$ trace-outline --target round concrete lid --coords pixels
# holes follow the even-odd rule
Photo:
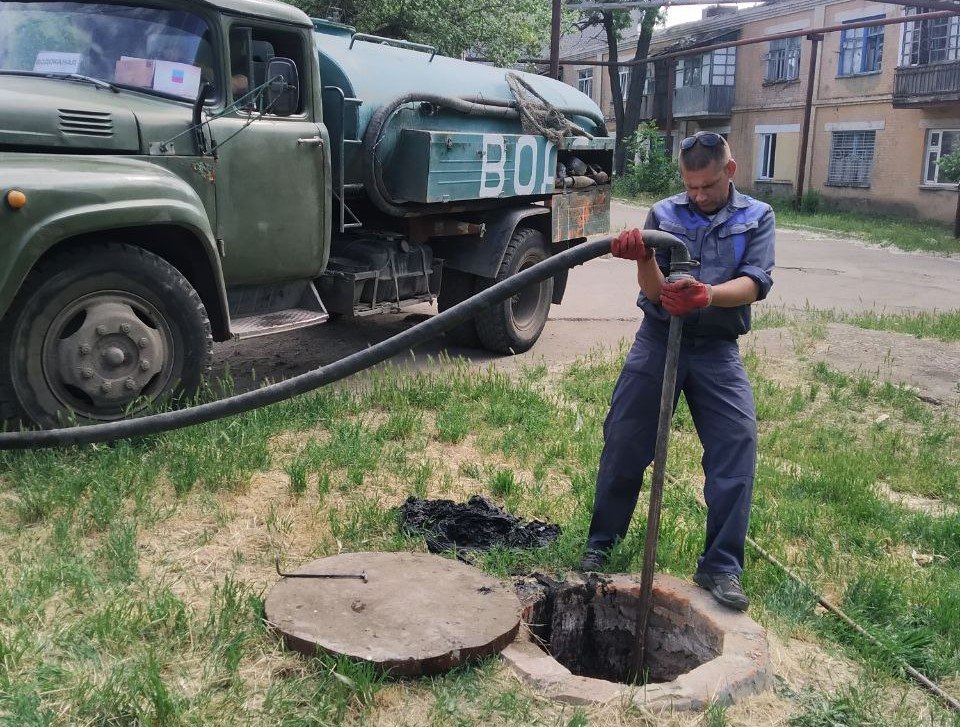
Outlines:
[[[293,571],[298,574],[319,573],[340,574],[365,572],[368,580],[282,578],[271,590],[265,602],[266,618],[283,636],[289,648],[311,655],[320,650],[371,662],[391,674],[404,676],[438,673],[452,668],[469,659],[499,652],[513,640],[519,628],[520,604],[512,588],[468,565],[432,554],[364,552],[349,553],[312,561]]]

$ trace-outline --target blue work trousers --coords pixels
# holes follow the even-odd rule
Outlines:
[[[673,406],[683,391],[704,451],[702,465],[705,476],[704,494],[708,509],[704,550],[698,561],[698,571],[739,573],[743,570],[745,540],[748,527],[755,471],[757,428],[753,394],[735,340],[690,337],[682,339]],[[639,330],[613,392],[611,406],[604,425],[604,447],[601,455],[588,548],[604,551],[626,535],[642,483],[644,469],[653,462],[666,351],[666,326],[645,324]]]

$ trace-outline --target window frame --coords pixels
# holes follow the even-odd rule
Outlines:
[[[825,185],[836,187],[871,188],[876,158],[876,130],[858,129],[835,131],[831,132],[831,143],[827,174]],[[865,169],[858,171],[856,164],[849,166],[849,160],[854,159],[859,155],[864,155],[868,150],[869,156],[863,161],[866,165]],[[869,150],[865,142],[870,139]]]
[[[882,63],[884,40],[884,26],[874,26],[845,30],[841,31],[837,73],[837,78],[847,78],[865,75],[878,74],[882,71]],[[847,53],[853,54],[853,60],[858,50],[860,54],[859,68],[844,73],[844,59]],[[871,16],[844,21],[844,24],[876,20],[886,18],[885,14]],[[870,48],[871,43],[874,47],[872,54],[876,67],[868,68],[868,59],[871,55]]]
[[[709,81],[711,86],[735,86],[736,80],[736,74],[737,50],[735,46],[731,48],[713,50],[711,54],[710,72]]]
[[[582,69],[577,69],[577,90],[592,99],[593,97],[593,82],[594,78],[593,67]]]
[[[943,154],[943,139],[945,133],[956,135],[955,147],[952,151],[960,150],[960,128],[932,128],[927,130],[922,163],[922,184],[926,186],[934,186],[948,189],[957,187],[957,182],[939,181],[940,170],[938,164],[940,158]],[[932,161],[935,169],[933,178],[929,178],[929,170]],[[936,159],[932,160],[930,155],[936,153]],[[935,145],[933,135],[937,136]]]
[[[900,67],[922,66],[942,62],[960,60],[960,15],[950,17],[904,23],[900,48]],[[905,17],[918,14],[919,8],[906,8]],[[929,44],[943,39],[943,48],[932,48]],[[938,34],[941,26],[944,30],[942,37]],[[938,33],[931,39],[931,33]]]
[[[777,133],[761,133],[759,161],[757,175],[757,181],[771,181],[775,179],[776,152],[776,147]]]
[[[625,103],[627,101],[630,80],[631,68],[619,68],[618,71],[622,96]]]
[[[770,41],[768,51],[765,55],[766,66],[764,78],[764,83],[768,84],[777,83],[785,83],[799,81],[799,77],[801,54],[801,45],[799,36]],[[778,70],[777,75],[771,77],[771,70],[775,65]]]

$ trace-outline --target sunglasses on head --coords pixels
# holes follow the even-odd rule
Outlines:
[[[696,135],[685,138],[680,142],[680,149],[685,152],[695,146],[698,142],[705,147],[710,148],[714,147],[722,142],[722,135],[712,132],[704,132]]]

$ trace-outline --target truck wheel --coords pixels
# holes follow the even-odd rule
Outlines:
[[[211,327],[204,307],[195,290],[177,269],[151,252],[123,244],[105,244],[97,247],[71,250],[43,261],[28,275],[11,310],[0,325],[0,401],[9,405],[3,415],[9,425],[8,413],[48,428],[75,419],[79,424],[117,420],[145,409],[151,402],[193,395],[210,369],[212,350]]]
[[[478,335],[484,347],[494,352],[515,354],[525,352],[534,345],[543,330],[548,316],[553,294],[553,278],[549,278],[538,285],[526,288],[509,300],[491,307],[479,315],[476,320]],[[550,251],[542,233],[531,228],[517,228],[508,245],[497,276],[492,283],[499,282],[548,258]]]
[[[442,276],[440,291],[438,295],[438,309],[441,313],[475,294],[478,288],[478,276],[458,270],[444,268]],[[476,329],[476,320],[470,320],[458,326],[445,332],[446,341],[454,345],[472,348],[481,348],[481,342]]]

